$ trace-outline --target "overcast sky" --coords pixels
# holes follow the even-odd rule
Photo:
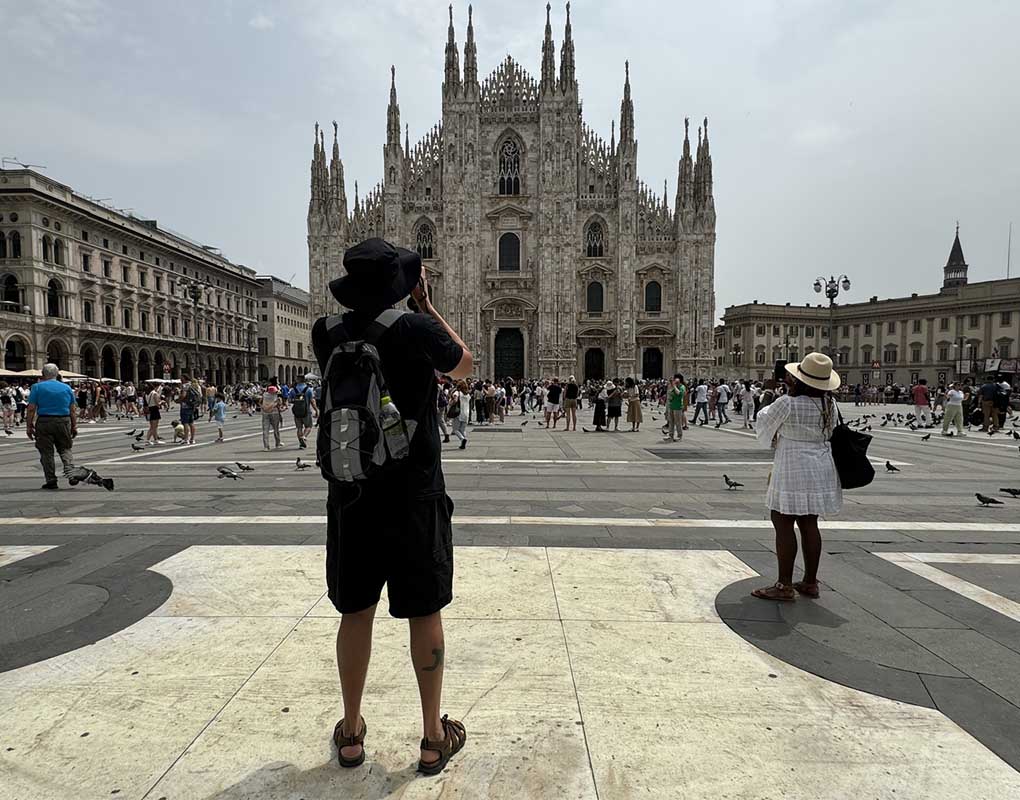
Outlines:
[[[718,228],[716,259],[717,312],[742,301],[818,302],[810,287],[816,275],[846,272],[854,282],[847,300],[937,290],[957,219],[972,281],[1005,277],[1008,221],[1014,222],[1013,275],[1020,274],[1020,1],[753,0],[726,3],[625,0],[574,0],[572,12],[578,79],[587,122],[606,137],[619,112],[625,59],[630,59],[641,177],[654,188],[667,180],[672,207],[684,116],[710,118]],[[339,121],[349,200],[357,178],[363,192],[381,178],[390,64],[396,64],[399,105],[413,142],[439,120],[448,3],[414,0],[250,2],[239,0],[0,0],[4,58],[0,154],[45,166],[48,176],[222,249],[229,258],[307,287],[306,217],[313,122]],[[481,0],[473,4],[480,77],[489,74],[508,52],[538,75],[546,3]],[[462,59],[468,5],[456,3],[453,12]],[[552,15],[558,57],[566,12],[557,2]]]

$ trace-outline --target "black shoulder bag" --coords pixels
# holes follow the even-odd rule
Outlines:
[[[864,433],[852,429],[844,423],[838,404],[833,400],[838,416],[838,423],[834,428],[830,439],[831,453],[842,488],[847,490],[865,487],[874,480],[875,470],[866,453],[873,437]]]

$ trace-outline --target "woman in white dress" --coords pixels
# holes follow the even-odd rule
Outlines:
[[[833,371],[831,358],[820,353],[810,353],[802,362],[786,364],[788,392],[759,411],[755,429],[759,443],[776,448],[766,498],[775,532],[779,576],[775,585],[754,590],[753,595],[766,600],[787,601],[795,599],[796,593],[815,598],[819,595],[817,573],[821,552],[821,540],[817,517],[839,513],[842,503],[842,491],[831,453],[829,441],[835,424],[836,406],[831,393],[840,386],[840,376]],[[793,583],[793,573],[798,547],[794,526],[795,522],[800,531],[804,562],[804,580]]]

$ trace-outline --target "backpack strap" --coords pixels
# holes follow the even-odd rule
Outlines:
[[[387,309],[380,313],[376,318],[366,329],[363,333],[363,339],[371,344],[376,344],[382,336],[399,318],[408,313],[407,311],[400,309]]]

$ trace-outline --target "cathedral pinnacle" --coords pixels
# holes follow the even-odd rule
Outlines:
[[[621,104],[621,144],[633,142],[634,133],[634,114],[629,77],[629,61],[625,61],[625,78],[624,95]]]
[[[389,102],[387,113],[387,146],[399,147],[399,138],[400,116],[399,106],[397,103],[397,99],[395,83],[395,66],[391,64],[391,82]]]
[[[552,32],[550,16],[551,8],[551,3],[546,3],[547,16],[544,39],[542,49],[542,72],[541,85],[543,90],[550,90],[554,88],[556,84],[555,49],[552,37]]]
[[[477,73],[477,51],[474,37],[473,20],[472,16],[473,12],[472,6],[469,4],[468,13],[469,15],[466,40],[464,51],[464,80],[465,88],[476,87],[478,82]]]
[[[444,95],[448,92],[455,94],[460,88],[460,74],[459,57],[455,39],[453,23],[453,7],[450,3],[449,10],[448,40],[446,46],[444,89]]]
[[[570,3],[566,2],[566,20],[563,43],[561,48],[560,85],[561,91],[566,92],[576,89],[574,50],[570,18]]]

